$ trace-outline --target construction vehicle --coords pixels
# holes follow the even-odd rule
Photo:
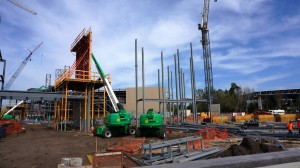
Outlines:
[[[6,119],[10,120],[14,119],[14,116],[10,115],[9,113],[11,112],[17,107],[23,103],[25,102],[23,100],[18,103],[13,107],[2,115],[1,117],[2,119]]]
[[[105,89],[107,92],[111,102],[114,109],[115,110],[107,114],[104,118],[104,125],[98,127],[94,129],[94,135],[98,135],[103,137],[108,138],[112,137],[113,135],[126,134],[135,134],[135,127],[131,127],[131,116],[129,112],[127,112],[119,102],[109,82],[100,65],[93,54],[92,53],[92,58],[101,77],[103,81]]]
[[[136,137],[145,136],[150,136],[159,137],[160,139],[164,139],[166,136],[166,130],[164,124],[163,126],[162,115],[158,113],[156,113],[153,109],[149,109],[146,114],[141,114],[140,117],[140,128],[139,126],[136,130]]]

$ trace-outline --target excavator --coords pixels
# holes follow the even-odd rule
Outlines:
[[[131,117],[130,113],[126,111],[122,105],[119,102],[109,82],[100,65],[94,55],[92,53],[92,58],[101,77],[103,81],[105,89],[107,92],[110,100],[114,109],[115,110],[107,114],[104,118],[104,125],[96,127],[94,130],[94,135],[97,136],[101,136],[105,138],[109,138],[113,136],[114,135],[126,134],[130,134],[132,135],[136,133],[135,127],[130,126],[131,124]]]

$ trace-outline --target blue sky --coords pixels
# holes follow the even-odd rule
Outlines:
[[[0,47],[3,58],[7,60],[6,71],[6,82],[10,78],[20,64],[34,47],[43,42],[45,43],[34,54],[20,75],[11,87],[10,90],[25,90],[29,88],[37,88],[45,84],[46,74],[51,74],[53,85],[55,76],[55,69],[62,69],[65,65],[71,66],[76,59],[70,51],[70,46],[82,29],[91,27],[93,34],[93,52],[100,63],[105,73],[110,73],[112,80],[112,85],[115,89],[135,86],[134,71],[134,40],[138,38],[139,74],[141,80],[141,47],[145,48],[145,60],[146,86],[157,86],[157,69],[161,68],[160,59],[160,52],[164,51],[164,75],[167,81],[167,65],[174,72],[174,61],[173,56],[179,48],[181,65],[184,70],[187,90],[190,90],[189,63],[189,42],[193,43],[197,88],[204,88],[204,78],[202,52],[202,47],[200,43],[201,34],[196,25],[201,22],[201,14],[203,6],[203,0],[116,0],[112,1],[102,0],[53,0],[49,1],[37,0],[22,0],[21,3],[37,12],[36,16],[6,1],[0,1],[0,13],[1,17],[0,28]],[[232,82],[240,86],[252,88],[256,91],[300,88],[300,73],[299,69],[300,57],[300,1],[296,0],[283,1],[265,0],[220,0],[216,2],[211,1],[209,17],[209,25],[211,44],[214,85],[215,89],[229,89]]]

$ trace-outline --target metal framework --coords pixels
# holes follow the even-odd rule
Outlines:
[[[57,69],[55,74],[56,78],[54,85],[54,90],[62,92],[66,94],[60,101],[56,103],[58,105],[55,108],[57,112],[57,116],[62,116],[64,123],[66,132],[67,113],[68,105],[69,107],[68,98],[69,92],[78,92],[84,96],[84,100],[79,102],[75,104],[77,111],[77,120],[80,124],[80,130],[86,132],[90,130],[90,127],[93,127],[94,121],[95,103],[94,105],[95,97],[95,90],[105,86],[103,80],[98,72],[91,72],[92,52],[92,33],[91,29],[83,29],[79,34],[71,45],[70,51],[76,54],[76,59],[74,63],[69,67],[65,67],[62,71],[61,69]],[[106,74],[107,82],[110,82],[110,76]],[[57,117],[56,122],[61,122],[61,117]]]
[[[46,74],[45,85],[46,88],[50,86],[51,84],[51,74]]]
[[[300,96],[300,89],[288,89],[284,90],[277,90],[263,91],[255,92],[248,94],[250,95],[252,99],[257,99],[258,107],[259,109],[263,109],[263,103],[262,99],[263,97],[280,96],[288,96],[286,97],[293,96],[298,96],[296,95]]]
[[[20,91],[0,91],[0,98],[3,99],[23,100],[27,100],[42,101],[51,101],[58,100],[64,97],[64,95],[60,93],[54,92],[38,92]],[[85,98],[81,95],[69,95],[69,99],[80,100],[84,99]]]
[[[285,90],[279,90],[263,91],[255,92],[253,93],[255,97],[259,96],[263,96],[278,95],[300,95],[300,89],[287,89]]]
[[[3,62],[3,70],[1,76],[0,74],[1,86],[1,90],[5,89],[4,88],[5,73],[6,65],[6,60],[2,58],[2,54],[0,49],[0,62]]]
[[[74,90],[84,92],[86,84],[93,83],[95,89],[102,87],[103,87],[103,82],[99,80],[98,79],[102,76],[97,72],[91,72],[92,50],[92,32],[89,28],[88,30],[84,29],[83,29],[71,45],[71,52],[75,52],[76,54],[76,59],[74,63],[73,63],[71,67],[66,67],[63,69],[56,69],[55,76],[54,90],[64,90],[64,89],[68,83],[69,90]],[[110,79],[108,75],[109,81]]]
[[[15,0],[8,0],[9,2],[27,11],[33,14],[34,15],[38,14],[33,10],[28,7],[27,7],[19,2]]]
[[[30,51],[30,53],[22,62],[19,66],[15,73],[12,76],[9,81],[5,84],[4,89],[4,90],[8,90],[11,86],[13,83],[17,78],[20,74],[26,65],[27,63],[30,59],[32,55],[43,43],[44,42],[40,43],[33,51]]]
[[[210,0],[204,0],[203,12],[202,17],[202,24],[200,24],[198,25],[198,29],[201,30],[202,34],[202,41],[201,39],[203,50],[204,69],[205,77],[205,81],[206,91],[208,98],[209,104],[209,108],[210,116],[211,116],[211,112],[210,107],[212,103],[213,95],[213,87],[214,89],[213,81],[212,64],[211,57],[210,42],[208,26],[208,22],[209,6]],[[210,117],[211,118],[212,120],[212,117]]]
[[[136,110],[138,105],[138,102],[143,101],[143,102],[148,101],[158,102],[159,105],[167,103],[169,108],[170,120],[170,124],[176,124],[180,125],[183,124],[186,117],[186,112],[185,114],[187,104],[189,103],[193,104],[193,113],[197,114],[197,108],[196,110],[197,103],[208,103],[208,100],[202,100],[197,98],[196,94],[195,75],[193,59],[192,48],[192,44],[190,44],[191,54],[190,60],[191,90],[193,94],[192,98],[186,98],[185,94],[186,84],[185,86],[184,74],[180,65],[179,50],[177,50],[177,54],[174,54],[174,67],[175,73],[173,78],[172,71],[171,72],[168,65],[168,75],[167,83],[168,89],[165,88],[164,84],[162,81],[162,87],[160,84],[160,80],[165,81],[164,76],[163,70],[160,79],[160,71],[158,68],[158,99],[153,99],[145,98],[143,93],[141,100],[140,98],[139,100],[136,94]],[[136,86],[136,93],[138,88],[137,61],[137,50],[136,51],[135,58],[136,76],[135,74]],[[166,115],[165,117],[166,108],[163,108],[162,112],[164,120],[164,124],[166,124]],[[163,52],[161,52],[161,68],[164,69],[163,58]],[[194,123],[198,123],[198,116],[194,114],[193,120]],[[144,58],[143,60],[144,54],[142,47],[142,69],[144,69]],[[144,71],[142,71],[142,81],[143,85],[142,89],[144,90]],[[177,123],[173,123],[173,117],[177,117]],[[174,78],[175,87],[175,91],[173,91],[173,80]],[[175,104],[177,108],[177,115],[175,113]],[[165,96],[167,90],[169,95]],[[136,111],[136,116],[138,116],[137,109]],[[135,45],[137,49],[137,40]],[[162,98],[159,97],[163,94]],[[172,93],[176,92],[175,95]]]
[[[142,149],[144,154],[144,163],[149,164],[156,164],[163,163],[169,161],[173,161],[174,157],[179,155],[189,153],[189,144],[193,144],[191,148],[195,150],[195,143],[196,141],[200,141],[201,147],[203,147],[202,137],[198,136],[194,136],[190,137],[182,138],[177,139],[160,142],[151,143],[142,145]],[[160,149],[161,151],[162,152],[158,155],[154,155],[154,151]]]

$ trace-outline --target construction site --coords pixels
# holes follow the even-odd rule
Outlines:
[[[21,63],[11,78],[5,74],[7,65],[5,56],[0,50],[0,64],[4,67],[0,76],[2,87],[0,93],[1,103],[0,128],[0,167],[6,168],[13,167],[46,168],[50,167],[67,168],[77,167],[82,168],[165,167],[266,167],[270,166],[287,167],[298,167],[300,163],[300,116],[299,111],[266,109],[265,101],[268,96],[281,95],[290,101],[300,98],[300,89],[291,89],[255,92],[248,95],[247,102],[255,102],[257,106],[256,112],[242,111],[222,112],[221,108],[222,104],[212,100],[216,97],[214,89],[213,70],[208,22],[210,0],[204,0],[202,6],[202,22],[198,26],[198,30],[201,34],[200,44],[203,51],[203,65],[205,80],[205,96],[199,96],[196,86],[196,77],[199,73],[195,70],[193,50],[193,44],[189,43],[189,57],[182,57],[179,48],[175,51],[173,64],[167,64],[163,50],[159,53],[160,67],[157,71],[157,86],[145,86],[145,67],[152,66],[146,63],[143,46],[138,52],[138,39],[132,39],[134,50],[134,76],[125,76],[135,81],[135,86],[117,89],[112,87],[115,78],[103,69],[104,59],[93,52],[94,41],[92,28],[84,28],[77,34],[72,35],[74,40],[66,50],[72,52],[75,59],[72,65],[59,69],[55,67],[55,77],[53,85],[51,81],[51,74],[46,74],[45,84],[38,88],[30,88],[25,91],[14,90],[10,89],[32,56],[44,43],[39,43]],[[26,12],[36,15],[35,11],[15,0],[6,1]],[[204,105],[208,111],[200,111],[196,108]],[[188,66],[189,73],[183,72],[183,66]],[[183,59],[188,59],[189,65],[183,65]],[[190,98],[186,93],[191,92]]]

